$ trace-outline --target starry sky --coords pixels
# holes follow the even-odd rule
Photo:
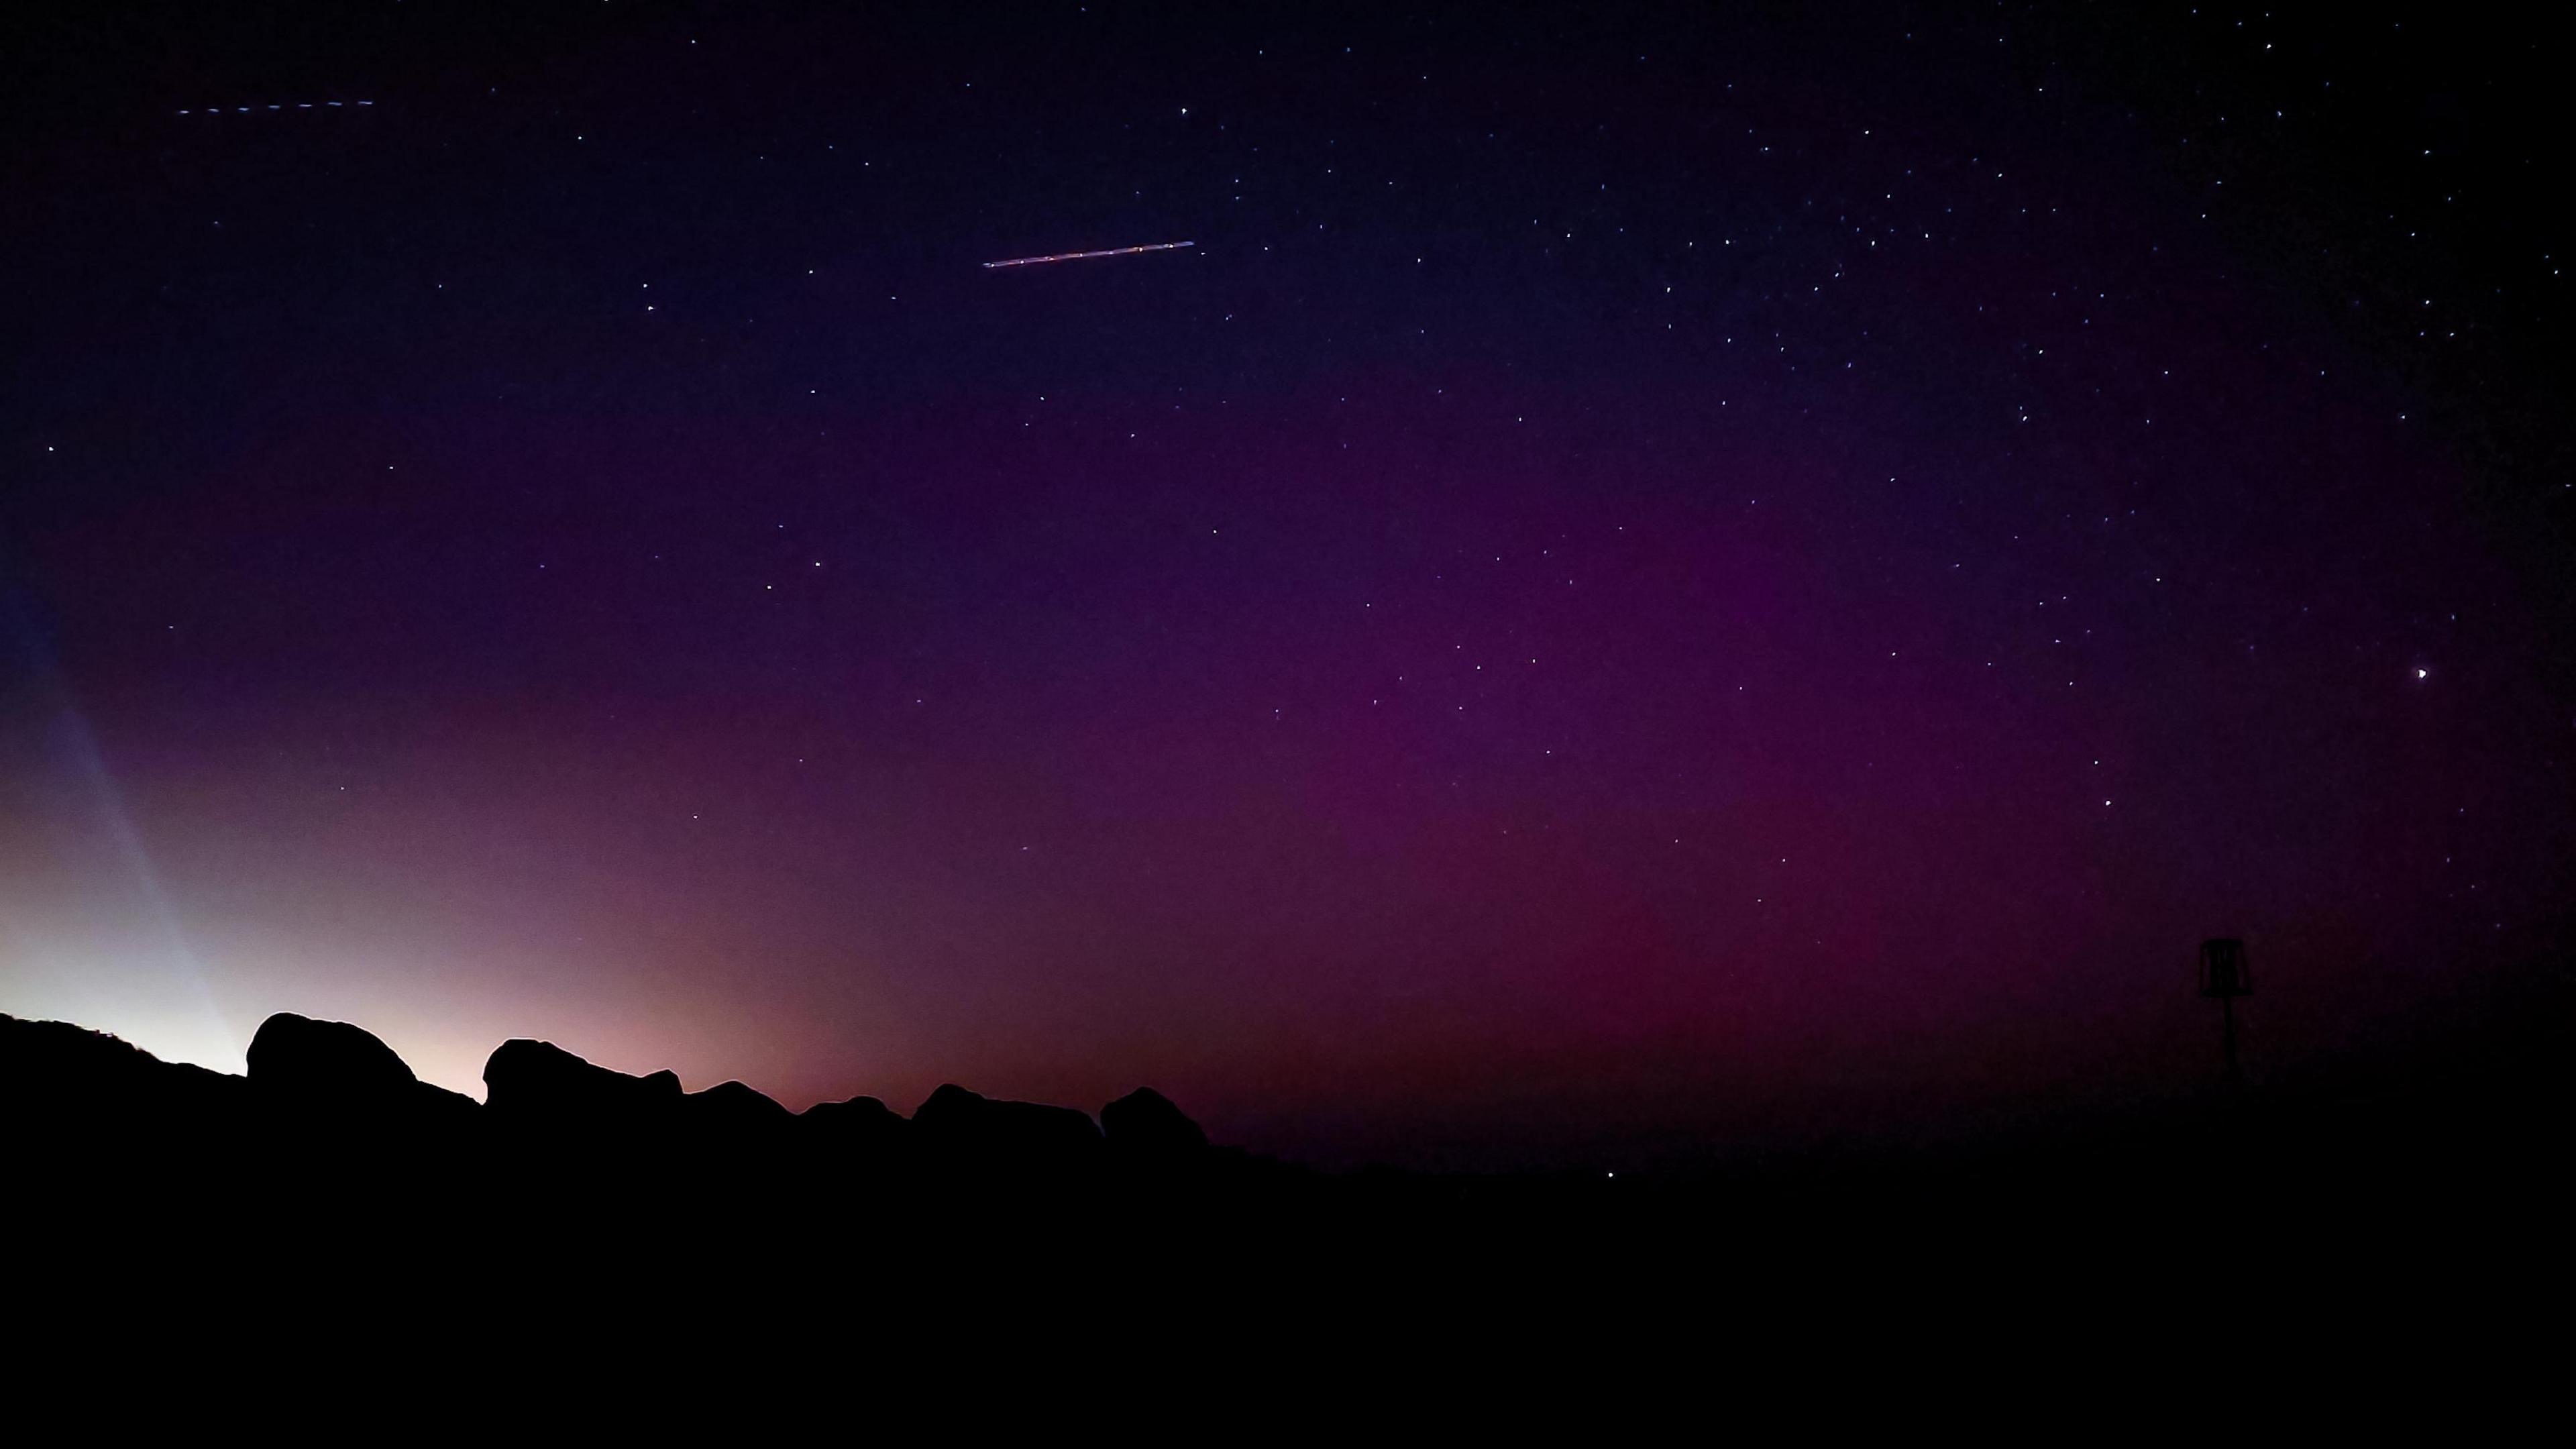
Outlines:
[[[432,1080],[472,1093],[498,1040],[540,1035],[615,1068],[747,1081],[795,1107],[865,1091],[907,1110],[939,1082],[1086,1106],[1151,1081],[1229,1140],[1313,1161],[1539,1164],[1889,1133],[2194,1094],[2216,1077],[2215,1019],[2190,987],[2200,937],[2249,940],[2248,1069],[2277,1080],[2417,1034],[2562,957],[2570,859],[2565,296],[2553,192],[2569,168],[2536,42],[2450,14],[2238,7],[450,5],[39,7],[7,21],[0,273],[0,1010],[111,1029],[162,1055],[230,1069],[271,1010],[361,1021]],[[1191,248],[994,271],[988,260],[1184,240]]]

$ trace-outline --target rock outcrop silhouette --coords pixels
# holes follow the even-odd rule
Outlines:
[[[732,1137],[741,1145],[768,1145],[785,1140],[795,1125],[795,1115],[778,1102],[739,1081],[727,1081],[705,1090],[682,1097],[683,1121],[692,1132],[705,1136]]]
[[[1093,1166],[1103,1146],[1102,1132],[1088,1115],[1073,1109],[1024,1102],[989,1099],[954,1084],[943,1084],[915,1111],[912,1121],[924,1151],[941,1164],[960,1169],[982,1171],[1010,1170],[1059,1171]]]
[[[371,1033],[350,1023],[314,1020],[291,1012],[271,1015],[255,1033],[245,1055],[251,1079],[262,1088],[304,1096],[385,1097],[397,1094],[418,1081],[415,1075],[394,1051]]]
[[[1147,1086],[1103,1106],[1100,1119],[1108,1147],[1117,1154],[1169,1163],[1187,1161],[1205,1153],[1211,1145],[1203,1130],[1164,1095]]]
[[[797,1118],[807,1138],[825,1150],[882,1157],[907,1151],[912,1143],[912,1122],[894,1112],[877,1097],[861,1095],[838,1102],[817,1103]]]
[[[669,1128],[679,1120],[685,1094],[677,1075],[661,1070],[640,1078],[598,1066],[550,1042],[520,1038],[503,1042],[487,1061],[484,1071],[487,1110],[516,1127],[623,1133]]]
[[[248,1080],[187,1064],[166,1063],[118,1038],[63,1022],[31,1021],[0,1014],[0,1141],[22,1152],[30,1147],[67,1153],[85,1162],[109,1163],[128,1156],[157,1153],[188,1162],[238,1152],[253,1108]]]
[[[351,1023],[316,1020],[292,1013],[276,1013],[261,1024],[245,1054],[253,1095],[277,1117],[307,1129],[383,1136],[394,1149],[413,1146],[423,1133],[451,1136],[470,1131],[481,1108],[471,1099],[421,1081],[383,1040]]]
[[[387,1043],[358,1025],[280,1012],[261,1024],[248,1049],[246,1078],[163,1062],[119,1039],[71,1025],[0,1017],[0,1134],[83,1154],[244,1177],[262,1194],[345,1194],[365,1172],[370,1190],[417,1191],[471,1203],[488,1183],[522,1205],[567,1194],[645,1195],[647,1222],[655,1211],[699,1211],[733,1191],[939,1193],[942,1183],[986,1183],[998,1176],[1109,1183],[1125,1165],[1243,1171],[1253,1159],[1210,1150],[1204,1133],[1160,1093],[1139,1090],[1106,1108],[1115,1146],[1088,1114],[1070,1108],[985,1097],[955,1084],[940,1086],[909,1120],[869,1095],[818,1104],[800,1115],[739,1080],[692,1093],[668,1070],[638,1077],[597,1065],[549,1041],[506,1040],[485,1063],[486,1103],[423,1082]]]

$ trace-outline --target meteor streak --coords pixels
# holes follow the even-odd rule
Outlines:
[[[1107,249],[1035,256],[982,263],[984,269],[996,269],[1091,258],[1109,257],[1194,247],[1194,241],[1179,242],[1122,247]]]

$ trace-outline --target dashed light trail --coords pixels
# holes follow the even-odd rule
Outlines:
[[[322,102],[274,103],[259,105],[215,106],[199,108],[180,108],[175,113],[180,116],[199,115],[246,114],[300,110],[373,107],[372,100],[361,100],[353,102],[329,101]]]

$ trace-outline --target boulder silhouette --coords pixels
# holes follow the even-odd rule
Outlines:
[[[351,1101],[389,1098],[406,1092],[418,1078],[391,1048],[367,1030],[346,1022],[316,1020],[282,1011],[267,1018],[257,1030],[246,1052],[250,1080],[260,1091],[310,1099]]]
[[[228,1175],[271,1203],[372,1205],[337,1221],[354,1232],[372,1231],[370,1212],[397,1200],[446,1213],[497,1187],[523,1212],[644,1233],[667,1230],[691,1214],[724,1213],[765,1194],[888,1190],[876,1202],[917,1203],[949,1182],[967,1187],[966,1203],[995,1180],[1083,1172],[1170,1184],[1178,1170],[1222,1180],[1240,1154],[1211,1148],[1200,1128],[1160,1093],[1143,1088],[1107,1105],[1099,1121],[1071,1108],[988,1098],[954,1084],[940,1086],[909,1120],[871,1096],[818,1104],[799,1115],[738,1080],[690,1094],[669,1070],[639,1077],[601,1067],[549,1042],[514,1038],[493,1051],[484,1068],[488,1105],[423,1082],[384,1041],[357,1025],[280,1013],[264,1021],[249,1046],[247,1077],[162,1062],[116,1038],[65,1024],[0,1018],[0,1141],[29,1146],[97,1182],[100,1161],[130,1162],[136,1172]]]
[[[683,1104],[690,1124],[709,1131],[752,1134],[773,1133],[792,1125],[795,1116],[779,1103],[738,1080],[730,1080],[698,1093],[684,1095]]]
[[[1183,1159],[1206,1153],[1210,1144],[1203,1130],[1166,1097],[1150,1088],[1140,1088],[1104,1106],[1099,1117],[1109,1148],[1123,1156],[1157,1159]]]
[[[953,1084],[941,1085],[915,1113],[911,1121],[923,1146],[947,1165],[970,1168],[1059,1170],[1095,1160],[1102,1145],[1100,1130],[1088,1115],[1073,1109],[1031,1103],[990,1099]]]
[[[246,1052],[252,1096],[262,1109],[268,1126],[288,1134],[280,1141],[299,1143],[306,1149],[326,1143],[340,1157],[424,1150],[438,1145],[455,1146],[471,1132],[482,1108],[470,1098],[420,1081],[389,1045],[359,1026],[280,1012],[265,1019]]]
[[[549,1042],[511,1038],[494,1051],[484,1069],[488,1109],[503,1121],[532,1125],[585,1126],[614,1132],[675,1124],[683,1108],[684,1095],[677,1075],[665,1070],[640,1078],[598,1066]]]
[[[868,1151],[898,1147],[909,1140],[913,1125],[876,1097],[862,1095],[839,1102],[820,1102],[798,1116],[808,1138],[831,1149]]]

